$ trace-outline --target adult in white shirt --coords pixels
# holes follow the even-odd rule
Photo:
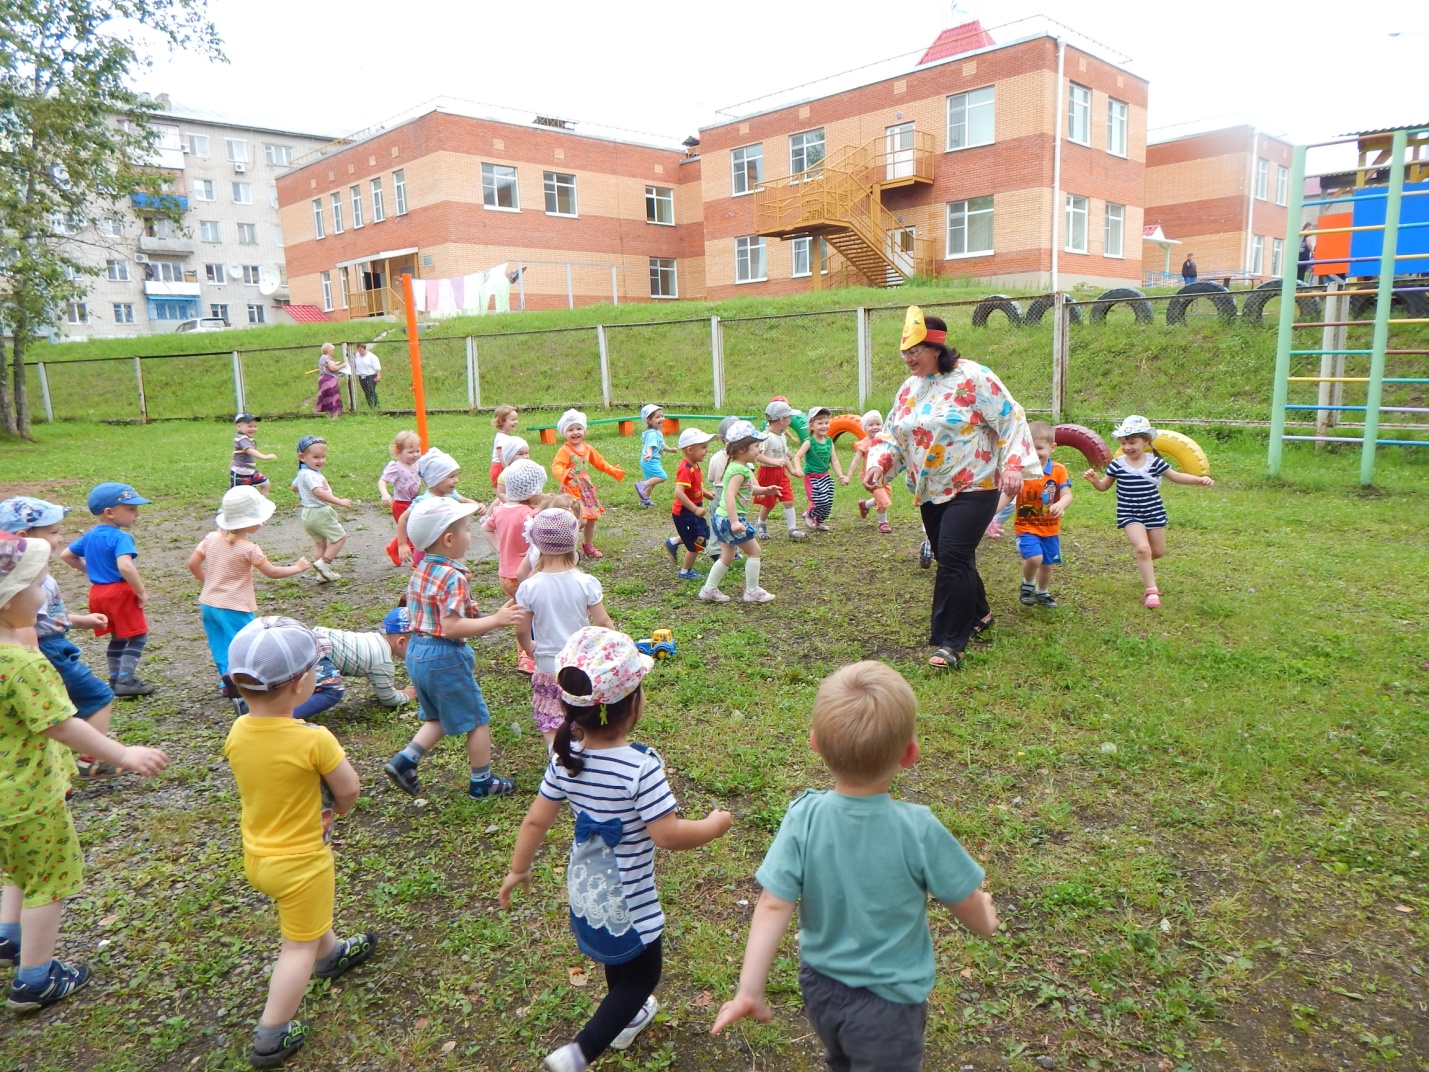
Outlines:
[[[381,380],[381,363],[377,356],[369,350],[366,343],[358,342],[350,360],[354,373],[358,379],[367,402],[374,409],[379,408],[376,384]]]

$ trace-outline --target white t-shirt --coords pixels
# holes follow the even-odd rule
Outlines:
[[[535,656],[537,669],[552,674],[557,670],[556,659],[569,637],[590,623],[588,608],[604,601],[601,583],[591,575],[575,569],[556,573],[536,573],[519,585],[515,598],[519,606],[531,615],[531,630],[536,649]]]
[[[506,443],[512,439],[517,438],[497,430],[495,437],[491,459],[492,464],[503,462],[502,452]]]
[[[356,375],[361,376],[376,375],[381,369],[381,362],[369,348],[365,353],[354,349],[350,356],[350,362]]]
[[[301,506],[307,508],[329,505],[314,497],[314,489],[328,487],[328,482],[320,471],[305,467],[299,470],[292,483],[291,487],[299,495]]]

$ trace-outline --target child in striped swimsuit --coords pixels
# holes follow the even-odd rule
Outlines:
[[[808,479],[811,504],[804,517],[808,528],[820,531],[830,531],[826,522],[832,511],[835,487],[830,471],[843,483],[844,477],[832,439],[828,435],[832,414],[828,407],[815,406],[808,413],[809,435],[795,456],[794,465],[801,468]]]
[[[1144,586],[1144,606],[1157,609],[1161,604],[1154,571],[1154,561],[1166,555],[1165,530],[1168,520],[1158,487],[1163,476],[1174,483],[1213,487],[1214,481],[1209,476],[1195,476],[1174,470],[1152,447],[1157,432],[1143,415],[1129,415],[1112,433],[1121,446],[1121,456],[1112,460],[1103,476],[1098,477],[1094,469],[1087,469],[1083,475],[1098,491],[1107,491],[1115,482],[1117,491],[1116,526],[1124,531],[1132,547]]]

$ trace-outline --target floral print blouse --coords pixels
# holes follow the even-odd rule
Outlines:
[[[900,388],[878,438],[869,451],[867,465],[883,467],[887,479],[902,468],[916,504],[944,502],[965,490],[995,490],[998,471],[1015,468],[1034,478],[1042,471],[1022,407],[1012,398],[999,378],[985,366],[962,357],[949,374],[909,377]]]

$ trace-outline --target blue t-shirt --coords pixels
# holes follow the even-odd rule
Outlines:
[[[957,904],[979,889],[985,873],[927,807],[895,800],[885,793],[865,798],[812,789],[793,800],[755,878],[764,889],[784,900],[799,903],[799,957],[811,968],[852,988],[866,987],[889,1001],[913,1005],[926,1000],[935,979],[934,957],[926,910],[929,895],[946,904]]]
[[[662,432],[654,427],[647,427],[642,434],[642,460],[659,461],[666,446],[666,441]]]
[[[85,559],[86,571],[92,584],[104,584],[117,583],[124,580],[117,567],[117,558],[126,555],[137,557],[137,548],[131,535],[125,530],[113,525],[99,524],[68,546],[69,552]]]

